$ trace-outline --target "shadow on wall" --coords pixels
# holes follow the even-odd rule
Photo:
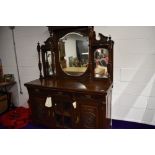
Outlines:
[[[118,98],[114,101],[113,108],[113,116],[114,118],[117,117],[116,119],[132,121],[149,123],[152,122],[155,115],[154,110],[151,110],[152,113],[150,114],[149,115],[147,114],[151,111],[147,109],[151,106],[149,106],[148,97],[149,96],[155,92],[155,72],[154,70],[150,68],[149,70],[146,66],[147,65],[149,61],[150,55],[148,56],[145,55],[142,62],[137,67],[137,68],[131,70],[135,72],[130,76],[129,80],[126,81],[122,79],[120,81],[124,83],[127,83],[127,85],[121,92],[117,97]],[[146,102],[142,101],[143,97],[146,98]],[[150,88],[152,85],[152,93],[150,89]],[[148,91],[147,92],[147,93],[144,92]],[[115,89],[115,84],[114,87]]]
[[[155,74],[153,77],[153,82],[151,83],[152,85],[152,90],[151,88],[150,92],[149,96],[151,97],[148,97],[148,103],[144,114],[143,117],[142,121],[145,122],[149,123],[150,124],[155,124],[155,97],[152,96],[155,96],[154,92],[155,94]]]

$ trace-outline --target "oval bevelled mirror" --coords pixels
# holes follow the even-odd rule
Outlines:
[[[107,68],[109,61],[109,53],[108,49],[103,48],[99,48],[95,50],[94,55],[95,69],[94,67],[95,77],[98,78],[108,78],[108,68]]]
[[[87,69],[88,66],[89,54],[88,37],[82,35],[74,32],[70,33],[69,33],[63,37],[59,39],[59,44],[58,42],[59,48],[59,61],[62,69],[66,74],[74,76],[79,76],[83,74],[84,74]]]

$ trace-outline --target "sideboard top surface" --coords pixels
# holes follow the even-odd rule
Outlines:
[[[41,79],[43,80],[38,79],[27,83],[24,85],[27,87],[37,87],[47,89],[63,91],[70,92],[76,92],[74,91],[81,92],[98,93],[102,94],[106,93],[112,84],[110,82],[97,80],[88,80],[90,79],[80,82],[79,80],[63,79],[55,79],[49,78],[51,79]]]

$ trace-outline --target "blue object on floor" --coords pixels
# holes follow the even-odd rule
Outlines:
[[[24,129],[49,129],[47,127],[39,125],[34,125],[31,123],[28,124],[28,125],[23,128]]]
[[[155,129],[155,126],[144,124],[133,122],[126,121],[116,120],[112,120],[112,129]]]

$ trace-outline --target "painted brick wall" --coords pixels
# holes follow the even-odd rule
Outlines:
[[[38,78],[39,73],[37,65],[38,63],[38,54],[36,48],[38,40],[41,44],[47,39],[49,33],[47,27],[38,27],[34,26],[36,27],[15,27],[15,37],[17,54],[19,67],[19,72],[20,72],[23,95],[19,93],[19,86],[18,82],[17,85],[12,88],[13,96],[13,102],[14,102],[16,106],[27,106],[28,95],[27,92],[26,88],[24,85],[24,83],[31,81]],[[0,58],[1,56],[3,66],[4,74],[8,74],[11,73],[15,75],[15,78],[17,82],[18,80],[17,71],[16,67],[14,51],[12,37],[12,33],[9,27],[0,27]]]
[[[114,80],[112,116],[115,119],[124,120],[147,123],[148,124],[155,124],[155,81],[154,83],[155,75],[155,68],[154,70],[155,62],[155,27],[119,27],[111,26],[99,27],[95,27],[96,32],[104,33],[102,34],[107,35],[111,35],[113,40],[115,41],[114,50]],[[37,56],[36,45],[38,40],[41,44],[48,36],[48,32],[46,27],[15,27],[15,36],[17,49],[17,53],[23,92],[23,96],[19,92],[19,88],[14,86],[13,90],[14,94],[13,97],[15,102],[17,106],[25,105],[27,101],[28,97],[27,90],[23,85],[24,83],[35,79],[39,77],[37,65]],[[4,73],[10,73],[14,74],[17,80],[17,73],[15,63],[12,40],[11,31],[8,27],[0,27],[0,57],[2,61],[4,68]],[[18,88],[18,93],[15,93],[16,91]]]
[[[114,83],[113,98],[112,117],[115,119],[133,121],[137,122],[141,122],[149,124],[155,124],[155,27],[139,27],[133,26],[135,27],[97,27],[95,28],[97,32],[101,32],[106,35],[110,34],[115,42],[114,51]]]

